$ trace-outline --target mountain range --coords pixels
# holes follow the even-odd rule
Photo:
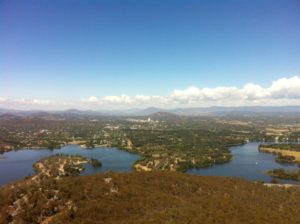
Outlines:
[[[167,109],[152,107],[141,109],[119,110],[84,110],[72,109],[59,111],[27,110],[16,110],[10,109],[0,108],[0,116],[3,115],[28,116],[38,115],[39,116],[57,115],[66,116],[107,116],[148,116],[160,112],[168,113],[177,115],[188,116],[243,116],[266,115],[282,115],[291,114],[296,115],[300,114],[300,106],[249,106],[245,107],[213,107],[181,108]]]

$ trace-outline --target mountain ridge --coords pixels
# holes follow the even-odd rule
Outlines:
[[[190,116],[202,116],[207,115],[220,116],[224,116],[232,114],[241,115],[250,115],[254,113],[257,114],[267,115],[284,114],[300,114],[300,106],[252,106],[230,107],[223,107],[214,106],[210,107],[200,107],[178,108],[165,109],[165,108],[150,107],[141,109],[110,110],[82,110],[78,109],[56,110],[16,110],[12,109],[0,108],[0,115],[9,114],[19,116],[29,116],[41,114],[58,115],[77,115],[100,116],[149,116],[156,113],[161,112],[169,113],[177,115]]]

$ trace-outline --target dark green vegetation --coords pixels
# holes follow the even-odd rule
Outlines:
[[[168,170],[181,170],[183,171],[189,168],[196,167],[204,167],[212,165],[216,163],[221,163],[228,162],[231,158],[228,148],[229,145],[234,144],[241,144],[244,140],[237,138],[230,138],[226,134],[217,132],[211,132],[203,130],[188,130],[183,129],[179,130],[127,130],[127,137],[131,140],[132,146],[129,151],[137,152],[142,155],[144,159],[138,161],[138,166],[136,165],[136,169],[145,170],[151,169]]]
[[[116,147],[139,154],[144,158],[134,165],[136,170],[163,170],[184,171],[189,168],[196,167],[204,167],[219,163],[224,163],[229,161],[231,157],[228,147],[232,145],[241,144],[248,138],[257,136],[256,130],[250,125],[231,124],[219,119],[206,117],[186,117],[163,113],[158,113],[151,116],[151,120],[146,117],[137,117],[133,118],[123,117],[90,117],[80,116],[79,118],[67,117],[46,117],[42,116],[32,117],[21,117],[9,116],[0,118],[0,127],[1,131],[0,140],[0,144],[2,151],[25,147],[50,148],[59,147],[68,143],[79,144],[83,147],[90,148],[97,146],[111,146]]]
[[[190,168],[206,167],[215,164],[228,162],[232,157],[228,149],[231,145],[243,144],[246,140],[255,141],[264,140],[271,141],[277,138],[282,141],[286,139],[295,140],[299,137],[300,127],[296,125],[300,117],[273,117],[244,117],[240,116],[218,117],[203,116],[199,117],[188,117],[161,112],[145,117],[113,117],[82,115],[65,115],[41,113],[22,117],[7,115],[0,116],[0,152],[26,147],[47,148],[56,148],[70,143],[79,144],[83,147],[88,148],[103,146],[117,147],[143,156],[133,167],[137,170],[161,170],[184,171]]]
[[[281,163],[294,163],[295,161],[295,156],[284,155],[281,153],[277,153],[276,158],[276,162]]]
[[[262,184],[232,178],[191,176],[174,172],[156,172],[121,174],[107,173],[81,177],[76,177],[84,168],[83,164],[88,162],[95,166],[102,164],[98,161],[60,155],[43,159],[35,164],[37,175],[11,185],[0,187],[0,223],[140,223],[260,223],[300,223],[300,189],[296,187],[267,187]],[[242,143],[248,140],[262,140],[271,141],[280,135],[279,140],[299,138],[299,127],[295,125],[300,118],[264,117],[259,118],[245,117],[188,117],[162,113],[157,113],[149,117],[105,117],[45,115],[19,117],[6,115],[0,117],[0,151],[16,150],[24,147],[51,148],[61,147],[66,144],[79,144],[83,147],[90,148],[101,146],[115,146],[127,151],[140,154],[143,158],[134,164],[135,170],[172,170],[183,171],[193,167],[203,167],[230,161],[231,157],[228,147]],[[282,155],[286,161],[292,159]]]
[[[68,177],[57,180],[49,178],[44,180],[38,184],[34,182],[25,181],[9,186],[1,187],[0,192],[0,223],[8,223],[13,220],[17,223],[40,223],[46,220],[50,223],[60,224],[71,223],[207,223],[216,223],[229,224],[246,223],[269,224],[286,223],[293,224],[300,223],[300,189],[296,187],[267,187],[260,184],[239,179],[219,177],[202,177],[170,172],[150,172],[144,173],[135,172],[128,174],[105,173],[90,176]]]
[[[267,172],[270,176],[278,178],[284,179],[299,180],[300,182],[300,169],[298,170],[292,170],[278,169],[275,169],[271,170]]]
[[[96,159],[92,159],[94,158],[90,159],[90,163],[91,163],[93,167],[101,167],[102,165],[102,163]]]
[[[288,139],[296,141],[300,135],[300,128],[297,124],[300,118],[296,116],[286,117],[277,116],[261,117],[240,116],[214,117],[203,116],[199,117],[189,117],[160,112],[147,117],[114,117],[79,115],[65,115],[41,113],[34,115],[21,117],[9,115],[0,115],[0,152],[27,147],[34,148],[56,148],[68,144],[79,144],[87,149],[102,146],[114,146],[143,156],[133,167],[137,170],[163,170],[184,171],[190,168],[206,167],[215,164],[228,162],[232,157],[227,147],[234,145],[242,144],[247,140],[253,141],[260,140],[273,141],[276,137],[280,142]],[[280,158],[287,160],[291,158]]]

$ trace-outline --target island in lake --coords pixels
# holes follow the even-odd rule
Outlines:
[[[258,147],[260,152],[268,153],[272,153],[276,155],[276,162],[281,163],[297,163],[299,167],[300,167],[300,144],[296,144],[290,143],[292,144],[262,144]],[[266,172],[269,175],[276,178],[284,179],[299,180],[300,182],[300,168],[298,170],[273,169]]]
[[[38,178],[49,177],[54,178],[58,178],[66,176],[74,176],[78,175],[85,169],[84,164],[91,163],[94,167],[98,167],[102,165],[101,162],[95,159],[86,159],[85,157],[78,155],[71,155],[57,154],[52,156],[44,158],[38,161],[33,165],[35,170],[36,174],[33,178],[36,179],[38,176]]]
[[[156,113],[146,117],[107,117],[97,116],[92,118],[83,116],[74,118],[51,115],[52,118],[36,115],[36,117],[0,116],[0,144],[4,153],[21,152],[24,157],[27,152],[41,152],[47,148],[47,153],[72,152],[69,150],[80,150],[90,157],[62,154],[38,159],[34,165],[37,174],[13,183],[0,187],[0,223],[94,223],[100,220],[110,223],[119,223],[125,220],[129,223],[136,222],[144,223],[148,222],[157,223],[161,222],[182,223],[186,221],[208,223],[212,222],[222,223],[224,216],[228,223],[246,223],[250,216],[256,224],[263,220],[276,218],[279,223],[300,223],[298,214],[300,189],[296,186],[278,185],[265,185],[259,182],[242,180],[238,178],[194,176],[180,173],[193,168],[213,167],[217,164],[227,164],[234,159],[230,147],[241,145],[250,141],[273,140],[281,130],[283,136],[297,136],[297,127],[291,129],[291,122],[295,122],[294,118],[286,123],[286,118],[278,125],[279,118],[267,120],[263,118],[227,117],[193,117],[176,115],[168,113]],[[93,159],[93,152],[109,150],[114,151],[117,147],[119,152],[141,156],[131,160],[133,173],[115,173],[109,172],[84,176],[78,175],[85,172],[89,164],[94,167],[107,166],[110,160],[104,160],[107,154],[103,154],[103,161]],[[286,161],[294,162],[295,158],[282,154]],[[285,197],[284,203],[275,204],[274,200],[280,202]],[[104,145],[112,148],[96,148]],[[76,143],[82,146],[70,145],[68,143]],[[257,144],[253,150],[257,153]],[[283,175],[277,173],[277,179]],[[251,164],[250,170],[256,163]],[[243,154],[247,157],[247,151]],[[269,129],[271,123],[273,128]],[[209,217],[214,217],[213,221]]]

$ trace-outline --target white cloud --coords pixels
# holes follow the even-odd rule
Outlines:
[[[86,99],[82,99],[81,101],[83,102],[90,103],[95,103],[99,101],[97,97],[93,96],[90,96],[90,97]]]
[[[51,102],[52,101],[46,100],[33,99],[32,102],[33,104],[44,105],[49,105]]]
[[[245,99],[252,100],[260,98],[263,98],[267,96],[267,90],[258,85],[250,83],[244,86],[241,93],[244,98]]]
[[[213,88],[200,88],[192,86],[185,89],[179,89],[172,91],[168,96],[151,95],[153,96],[139,94],[134,96],[129,96],[125,94],[117,96],[107,96],[100,98],[101,97],[92,96],[76,101],[63,102],[38,99],[26,99],[22,98],[14,99],[7,99],[0,97],[0,107],[20,108],[39,109],[64,109],[68,108],[91,109],[100,109],[104,108],[108,109],[119,108],[142,107],[154,106],[159,107],[183,107],[224,106],[244,106],[259,105],[263,106],[270,105],[300,105],[300,78],[297,76],[289,78],[283,78],[273,81],[269,87],[263,87],[257,84],[249,83],[242,87],[228,86],[221,86]]]
[[[132,104],[134,102],[132,98],[124,94],[120,95],[122,96],[107,96],[103,98],[102,99],[103,102],[110,104]]]
[[[278,98],[278,99],[282,98],[299,99],[300,97],[300,78],[297,76],[295,76],[291,78],[282,78],[275,81],[274,80],[270,88],[268,89],[269,97],[274,98]]]
[[[0,107],[6,108],[17,109],[52,109],[52,107],[55,107],[57,103],[49,100],[34,99],[18,98],[14,99],[10,99],[0,98]]]
[[[141,102],[147,102],[152,101],[150,100],[154,97],[143,95],[136,95],[135,98],[136,101]]]
[[[202,88],[190,87],[184,90],[174,90],[170,96],[173,100],[186,103],[199,102],[204,101],[237,100],[243,100],[245,104],[249,101],[253,101],[263,99],[268,99],[272,101],[276,99],[278,100],[283,99],[290,99],[296,99],[300,100],[300,78],[297,76],[289,78],[284,78],[273,81],[272,85],[268,88],[264,88],[259,85],[251,83],[247,84],[243,88],[231,87]]]
[[[15,99],[11,101],[14,102],[18,104],[31,105],[31,104],[36,105],[47,105],[51,104],[51,101],[49,100],[32,99],[19,98]]]
[[[104,97],[99,101],[103,103],[103,104],[122,105],[133,105],[137,106],[142,105],[148,106],[146,105],[158,105],[165,104],[168,102],[168,98],[167,97],[159,96],[152,96],[140,95],[136,95],[131,97],[124,94],[120,95],[122,96],[108,96]]]

